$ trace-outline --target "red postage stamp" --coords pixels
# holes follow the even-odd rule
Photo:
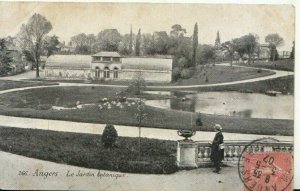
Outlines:
[[[245,152],[243,155],[244,161],[244,173],[243,181],[245,186],[244,190],[259,191],[288,191],[292,190],[292,185],[291,185],[293,177],[293,158],[291,153],[287,152],[267,152],[249,153]]]

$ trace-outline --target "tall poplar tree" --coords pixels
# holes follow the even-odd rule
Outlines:
[[[217,31],[217,36],[215,41],[215,45],[216,47],[220,47],[221,43],[219,31]]]
[[[198,44],[198,27],[197,22],[194,27],[193,39],[193,43],[192,56],[192,65],[195,66],[196,66],[196,55]]]
[[[138,56],[140,56],[140,52],[141,38],[141,29],[139,29],[136,39],[135,54]]]
[[[132,24],[131,26],[130,33],[130,37],[129,50],[129,54],[132,54],[133,48],[133,41],[132,37],[133,39],[132,28]]]

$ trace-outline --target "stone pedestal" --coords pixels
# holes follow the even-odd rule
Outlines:
[[[198,144],[195,142],[191,140],[187,141],[179,140],[181,141],[177,141],[177,165],[180,167],[199,167],[197,166],[198,150]]]

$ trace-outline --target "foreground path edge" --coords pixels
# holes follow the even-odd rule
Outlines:
[[[17,117],[0,115],[0,121],[2,127],[8,127],[27,128],[34,129],[49,130],[67,132],[81,133],[92,134],[102,134],[106,124],[86,123],[80,122],[76,122],[57,120],[42,119],[30,118]],[[166,140],[171,140],[175,141],[181,139],[177,134],[177,130],[156,128],[141,127],[141,136],[147,138],[152,138]],[[293,136],[287,136],[265,135],[248,134],[232,133],[223,133],[225,140],[252,140],[261,138],[266,137],[271,137],[277,139],[281,141],[293,141]],[[119,136],[130,137],[139,137],[139,128],[134,126],[114,125],[117,131]],[[196,135],[191,138],[196,141],[211,141],[215,134],[215,132],[197,131]]]
[[[188,190],[192,191],[205,190],[216,190],[229,191],[242,190],[243,185],[239,178],[238,174],[237,167],[227,167],[222,169],[222,173],[218,175],[212,172],[212,168],[201,168],[187,171],[183,170],[173,174],[167,175],[134,174],[128,173],[122,173],[103,170],[100,170],[100,174],[116,174],[123,175],[122,177],[117,179],[112,177],[97,177],[98,169],[91,169],[46,161],[26,157],[5,152],[0,151],[0,157],[1,159],[0,168],[4,173],[0,173],[0,189],[34,189],[43,190],[51,188],[53,190],[113,190],[152,191],[160,190],[164,191],[175,190]],[[93,177],[80,177],[76,176],[72,177],[65,177],[68,171],[71,173],[77,174],[78,172],[85,173],[89,172],[96,175]],[[58,176],[45,177],[33,175],[36,170],[40,172],[57,172]],[[20,170],[28,171],[30,175],[26,176],[19,176],[18,174]]]

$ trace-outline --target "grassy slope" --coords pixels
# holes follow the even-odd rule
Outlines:
[[[263,68],[279,70],[290,71],[294,71],[294,60],[286,59],[284,60],[279,60],[272,62],[255,61],[255,62],[249,65],[242,63],[237,65],[241,65],[246,66],[244,65],[251,67]]]
[[[37,82],[21,81],[17,81],[5,80],[1,80],[0,78],[0,90],[3,90],[17,88],[28,87],[35,86],[50,85],[54,85],[58,83],[52,82],[43,82],[35,81]]]
[[[70,133],[60,132],[29,129],[10,128],[0,127],[0,150],[29,157],[61,163],[90,168],[125,172],[146,173],[159,173],[157,174],[171,173],[177,171],[175,154],[176,154],[176,142],[142,138],[141,141],[141,159],[145,163],[135,163],[138,159],[138,139],[136,138],[118,137],[116,147],[111,150],[104,148],[101,143],[101,135],[93,135]]]
[[[207,84],[213,84],[218,83],[235,81],[249,79],[266,76],[274,74],[274,72],[269,71],[265,70],[261,70],[249,68],[237,67],[224,66],[220,65],[214,65],[216,66],[206,67],[202,67],[205,68],[199,71],[196,71],[194,76],[188,79],[178,80],[180,81],[170,84],[173,85],[188,85]],[[205,81],[207,77],[208,81]]]
[[[267,80],[255,82],[246,83],[230,85],[216,86],[207,87],[189,88],[183,88],[180,90],[185,90],[204,91],[206,92],[211,91],[236,91],[243,92],[246,90],[251,91],[255,93],[264,93],[269,90],[281,91],[279,92],[294,94],[294,77],[295,76],[291,75],[290,76],[282,77],[274,79]],[[157,90],[168,91],[166,90],[174,91],[174,89],[148,88],[150,90]]]

